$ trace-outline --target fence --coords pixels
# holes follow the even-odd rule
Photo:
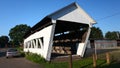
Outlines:
[[[89,40],[87,46],[87,48],[95,48],[99,49],[104,48],[111,48],[120,46],[120,40]]]

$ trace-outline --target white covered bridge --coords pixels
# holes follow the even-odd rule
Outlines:
[[[72,53],[72,54],[76,55],[80,55],[82,57],[84,54],[89,35],[90,35],[91,27],[95,22],[78,4],[74,3],[71,4],[51,14],[47,16],[31,28],[31,30],[26,33],[24,40],[24,51],[26,52],[30,52],[39,54],[44,57],[47,61],[50,61],[51,59],[51,57],[63,55],[67,55],[69,52],[70,49]]]

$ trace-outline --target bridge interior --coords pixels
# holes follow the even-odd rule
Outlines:
[[[59,21],[61,20],[57,21],[55,29],[55,34],[54,35],[53,42],[52,55],[51,56],[52,58],[60,56],[65,56],[71,53],[73,55],[75,55],[77,51],[78,45],[77,44],[85,41],[89,25],[87,24],[83,24],[74,22],[64,21]]]

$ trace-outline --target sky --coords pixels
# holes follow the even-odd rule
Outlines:
[[[74,2],[78,3],[93,19],[98,23],[93,26],[98,27],[102,30],[103,34],[104,34],[109,31],[119,31],[120,33],[120,0],[0,0],[0,36],[5,35],[9,36],[9,30],[17,25],[22,24],[27,24],[27,25],[32,27],[33,26],[46,16],[51,13],[55,12],[57,10]]]

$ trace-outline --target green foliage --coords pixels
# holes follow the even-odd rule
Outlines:
[[[93,27],[91,28],[90,39],[103,39],[103,34],[101,29],[97,27]]]
[[[111,32],[109,31],[105,34],[105,38],[109,39],[113,39],[116,40],[114,39],[119,39],[119,37],[120,33],[117,31],[115,31]]]
[[[19,45],[23,42],[23,38],[25,34],[30,28],[30,26],[28,26],[25,24],[21,24],[19,25],[14,26],[16,27],[11,28],[10,32],[9,30],[9,35],[13,44],[15,45]]]
[[[28,54],[27,52],[25,57],[27,58],[27,59],[37,63],[45,63],[45,60],[42,56],[28,52]]]
[[[39,55],[28,52],[27,54],[26,52],[26,58],[31,61],[38,63],[39,63],[45,67],[46,68],[57,68],[55,67],[60,68],[69,68],[69,63],[67,62],[56,62],[46,63],[45,59]],[[73,61],[73,68],[93,68],[92,64],[93,66],[92,62],[92,58],[84,58],[86,59],[78,60]],[[103,63],[104,63],[103,65],[105,65],[105,64],[105,60],[97,60],[97,65],[99,65]]]
[[[55,67],[60,68],[69,68],[68,63],[66,62],[55,62],[53,63],[46,63],[42,64],[46,67],[44,68],[57,68]]]
[[[93,61],[92,58],[85,58],[85,59],[81,59],[81,60],[75,60],[73,61],[73,68],[93,68]],[[44,63],[45,68],[56,68],[57,67],[57,68],[69,68],[69,63],[68,62],[53,62],[53,63]],[[105,65],[105,60],[97,60],[97,66],[99,66],[99,68],[100,68],[101,66]],[[103,65],[101,65],[102,63]],[[101,66],[99,66],[100,64]]]
[[[21,47],[17,47],[17,49],[20,53],[21,58],[22,57],[25,57],[25,52],[23,52],[23,48]]]
[[[5,47],[5,45],[7,45],[9,40],[8,36],[1,36],[0,39],[0,47]]]
[[[23,51],[23,47],[17,47],[17,50],[21,52]]]
[[[120,59],[119,60],[120,55],[119,52],[120,54],[120,50],[115,50],[114,52],[114,50],[110,52],[110,56],[111,60],[110,59],[111,63],[110,65],[106,64],[106,58],[105,53],[99,54],[98,55],[97,64],[97,68],[120,68],[120,63],[119,65]],[[73,68],[93,68],[93,62],[92,55],[91,57],[87,57],[80,60],[73,60]],[[69,63],[67,62],[53,62],[49,63],[43,62],[36,62],[39,63],[45,67],[46,68],[69,68]],[[34,57],[39,55],[33,54],[35,55],[33,56],[30,55],[34,55],[30,53],[28,53],[29,55],[30,56],[31,56],[31,58],[30,60],[32,60],[36,58],[37,57]]]

